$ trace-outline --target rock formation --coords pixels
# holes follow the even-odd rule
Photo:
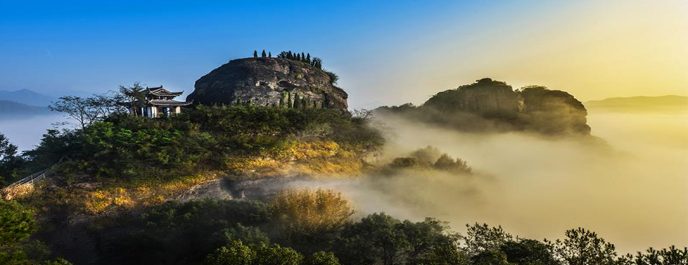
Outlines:
[[[286,102],[290,96],[292,100],[298,96],[308,107],[329,108],[346,111],[348,95],[345,91],[334,85],[328,73],[307,63],[283,58],[245,58],[233,60],[215,69],[195,82],[195,91],[187,97],[187,101],[194,100],[195,104],[214,105],[235,105],[238,101],[242,104],[249,103],[264,106],[279,106],[281,102]]]
[[[406,117],[425,122],[429,122],[465,131],[534,131],[545,134],[552,135],[572,134],[581,135],[590,135],[590,128],[586,122],[587,111],[582,103],[569,94],[563,91],[553,90],[537,86],[526,87],[519,91],[515,91],[506,83],[486,78],[472,84],[441,92],[433,96],[420,107],[415,107],[409,104],[396,107],[384,107],[377,110],[382,114],[389,113],[400,114]]]

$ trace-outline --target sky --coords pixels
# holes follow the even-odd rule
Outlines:
[[[341,78],[339,83],[349,94],[351,108],[368,108],[412,102],[418,105],[437,92],[467,84],[484,77],[505,81],[517,88],[527,85],[541,85],[567,91],[583,101],[624,96],[688,95],[688,0],[592,0],[558,1],[534,0],[434,1],[71,1],[0,0],[0,90],[28,89],[51,95],[102,93],[137,81],[152,86],[162,85],[172,90],[192,92],[194,82],[203,75],[232,59],[251,56],[253,50],[267,50],[275,54],[283,50],[304,51],[323,59],[325,68],[337,73]]]

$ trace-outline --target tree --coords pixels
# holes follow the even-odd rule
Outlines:
[[[332,252],[328,252],[320,251],[314,253],[310,256],[304,260],[304,265],[340,265],[339,260]]]
[[[484,251],[483,251],[474,256],[472,256],[470,260],[472,265],[511,265],[507,260],[506,255],[500,251],[495,249],[489,249]]]
[[[463,237],[466,246],[465,251],[470,255],[476,255],[487,250],[498,250],[505,243],[512,240],[512,236],[504,231],[501,226],[497,227],[490,227],[486,224],[480,224],[476,223],[473,225],[467,225],[467,236]]]
[[[294,99],[293,108],[300,109],[301,107],[301,103],[302,103],[300,98],[298,94],[295,94]]]
[[[272,58],[271,52],[268,52],[268,57],[271,58]]]
[[[37,228],[31,212],[27,210],[17,202],[0,200],[0,250],[16,245],[30,236]]]
[[[404,235],[398,227],[400,221],[390,216],[383,213],[376,213],[367,216],[359,222],[348,226],[342,231],[342,235],[339,241],[335,245],[338,249],[337,253],[339,257],[343,259],[345,264],[382,264],[387,265],[400,264],[405,252],[409,248],[409,243]]]
[[[314,57],[312,63],[313,66],[319,69],[322,69],[322,60],[320,58],[316,57]]]
[[[259,57],[258,56],[257,50],[254,50],[253,57],[255,58]]]
[[[135,82],[132,86],[127,87],[120,85],[119,90],[119,94],[115,99],[115,101],[122,101],[118,103],[123,103],[127,104],[131,111],[134,116],[138,116],[140,109],[145,106],[145,94],[146,90],[139,82]],[[115,102],[116,105],[118,102]]]
[[[18,147],[10,143],[8,139],[4,135],[0,133],[0,185],[4,185],[4,184],[17,176],[17,171],[20,167],[23,161],[17,154]]]
[[[263,50],[261,56],[263,58],[267,57],[266,52],[267,51]]]
[[[28,258],[21,248],[20,244],[30,236],[37,228],[31,212],[26,209],[16,202],[12,201],[5,201],[0,198],[0,264],[29,264]]]
[[[227,245],[216,250],[212,253],[206,257],[205,264],[208,265],[253,265],[256,258],[256,251],[245,245],[240,241],[233,241]]]
[[[275,244],[269,245],[261,244],[256,247],[256,257],[253,264],[256,265],[297,265],[301,264],[304,258],[303,255],[291,248],[286,247],[282,247]]]
[[[300,58],[300,59],[302,62],[306,62],[306,57],[305,53],[302,52]]]
[[[60,97],[58,101],[49,106],[49,110],[66,113],[71,118],[77,121],[77,122],[82,130],[86,127],[103,118],[102,112],[97,105],[94,104],[94,101],[88,98],[84,98],[73,96],[63,96],[65,97]]]
[[[614,245],[605,241],[604,239],[599,237],[596,233],[582,228],[566,230],[566,239],[549,243],[559,259],[563,261],[568,265],[586,265],[590,264],[603,265],[611,265],[615,264],[617,256]]]
[[[288,92],[287,108],[293,108],[293,104],[292,97],[290,92]]]
[[[554,257],[551,252],[549,247],[545,244],[536,240],[528,239],[523,239],[516,241],[508,241],[503,244],[500,249],[506,255],[508,263],[517,264],[531,264],[554,265],[560,264]]]
[[[274,220],[276,220],[284,234],[289,241],[305,245],[311,245],[332,240],[337,232],[343,227],[350,222],[349,218],[354,214],[351,206],[341,193],[331,190],[319,189],[315,191],[307,189],[302,190],[286,190],[279,193],[273,200],[271,204],[273,211]]]
[[[310,64],[311,62],[311,56],[309,52],[306,56],[306,62]]]
[[[331,85],[335,85],[338,82],[339,78],[335,73],[329,71],[323,70],[330,78],[330,83]]]

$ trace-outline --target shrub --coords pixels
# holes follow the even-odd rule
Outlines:
[[[328,241],[333,239],[337,232],[344,226],[350,222],[349,218],[353,213],[352,207],[347,200],[343,197],[341,193],[330,190],[319,189],[315,191],[307,189],[301,190],[286,190],[279,193],[273,200],[271,204],[273,214],[273,218],[279,225],[287,241],[293,243],[303,245],[311,245],[319,243],[328,243]]]

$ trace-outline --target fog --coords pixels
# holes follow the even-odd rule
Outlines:
[[[370,213],[383,211],[400,218],[419,220],[427,216],[449,221],[454,231],[463,232],[465,223],[484,222],[495,226],[501,225],[508,231],[519,236],[538,239],[550,239],[561,238],[567,229],[582,227],[598,232],[602,237],[615,244],[620,253],[633,252],[651,247],[688,246],[688,112],[672,114],[593,113],[589,115],[589,123],[597,140],[547,138],[531,134],[514,133],[492,134],[469,134],[434,128],[391,117],[383,117],[391,137],[384,153],[390,156],[401,156],[416,149],[431,145],[453,156],[466,160],[476,174],[469,177],[428,171],[410,172],[391,177],[372,176],[353,180],[303,182],[292,184],[296,186],[318,186],[340,190],[353,201],[360,216]]]
[[[39,144],[43,134],[49,129],[54,128],[56,123],[62,123],[66,122],[66,118],[59,114],[57,115],[46,115],[27,117],[12,119],[0,119],[0,132],[6,136],[12,144],[18,146],[19,150],[23,151],[32,149]]]

